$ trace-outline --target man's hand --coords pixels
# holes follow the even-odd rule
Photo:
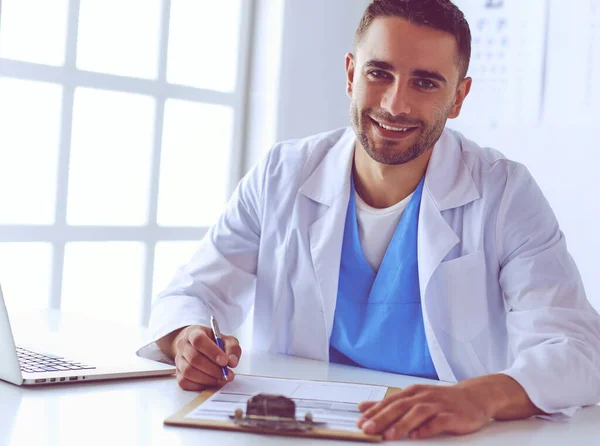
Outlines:
[[[225,353],[216,344],[210,327],[196,325],[186,327],[178,333],[173,342],[173,352],[176,368],[176,376],[179,386],[185,390],[201,391],[208,386],[219,386],[228,382],[224,379],[221,367],[226,366],[233,368],[237,366],[242,352],[238,340],[232,336],[222,335],[225,348]],[[228,369],[228,381],[232,381],[236,375]]]
[[[482,402],[467,390],[455,387],[446,387],[431,385],[413,385],[378,402],[364,402],[359,405],[359,410],[364,413],[359,420],[358,425],[366,434],[383,434],[385,440],[394,440],[408,436],[412,438],[425,438],[439,434],[443,432],[463,434],[470,433],[480,429],[489,423],[490,416]]]
[[[395,440],[407,436],[412,439],[431,437],[442,433],[461,434],[472,433],[486,426],[492,418],[499,420],[521,419],[544,413],[531,402],[523,388],[511,377],[501,374],[496,374],[466,380],[453,386],[415,385],[393,394],[379,402],[364,402],[359,405],[359,409],[363,414],[357,424],[366,434],[383,434],[385,440]]]

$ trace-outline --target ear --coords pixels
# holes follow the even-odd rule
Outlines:
[[[447,118],[453,119],[459,116],[463,103],[466,97],[469,93],[471,88],[472,82],[472,78],[466,77],[460,84],[457,90],[454,103]]]
[[[345,65],[347,76],[346,94],[350,97],[352,97],[354,72],[355,64],[354,57],[352,53],[347,53],[345,57]]]

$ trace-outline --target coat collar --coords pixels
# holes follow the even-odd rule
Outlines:
[[[331,206],[337,197],[350,187],[350,176],[352,169],[353,156],[356,140],[356,136],[352,127],[347,127],[344,131],[341,136],[327,151],[324,157],[300,188],[299,192],[312,200],[324,205]],[[316,155],[316,147],[310,155],[312,156]]]
[[[480,197],[468,167],[463,160],[460,136],[456,133],[446,128],[434,148],[426,173],[425,184],[439,211],[460,207],[473,201]],[[327,152],[322,160],[300,188],[299,192],[314,201],[329,206],[350,184],[350,176],[356,137],[353,128],[347,127],[341,136]]]
[[[460,207],[480,198],[480,194],[473,180],[470,170],[464,161],[461,140],[458,134],[451,130],[445,129],[435,146],[427,170],[425,180],[425,186],[429,191],[439,211]]]

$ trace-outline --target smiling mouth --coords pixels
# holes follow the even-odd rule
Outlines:
[[[411,133],[419,127],[416,126],[401,126],[399,125],[393,126],[386,124],[384,124],[372,118],[370,118],[373,122],[378,130],[385,136],[392,137],[402,137],[407,135]]]

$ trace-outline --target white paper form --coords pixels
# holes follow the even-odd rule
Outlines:
[[[528,125],[536,125],[540,123],[543,85],[543,75],[547,18],[547,0],[455,0],[456,5],[463,11],[470,26],[472,37],[472,53],[468,76],[473,78],[472,90],[466,99],[459,118],[448,121],[448,126],[463,132],[476,141],[480,134],[485,135],[491,129]]]
[[[233,414],[238,407],[245,411],[247,401],[257,393],[265,393],[282,395],[292,399],[296,405],[296,419],[304,419],[305,412],[311,412],[315,421],[326,422],[328,429],[359,432],[356,423],[360,415],[357,404],[363,401],[383,400],[388,387],[358,384],[257,377],[244,375],[236,375],[235,380],[227,384],[202,404],[186,415],[186,418],[219,421],[230,421],[229,416]]]
[[[583,124],[600,123],[600,2],[596,0],[550,0],[550,14],[547,71],[547,88],[544,117],[548,123],[562,125],[568,127],[579,123]]]

